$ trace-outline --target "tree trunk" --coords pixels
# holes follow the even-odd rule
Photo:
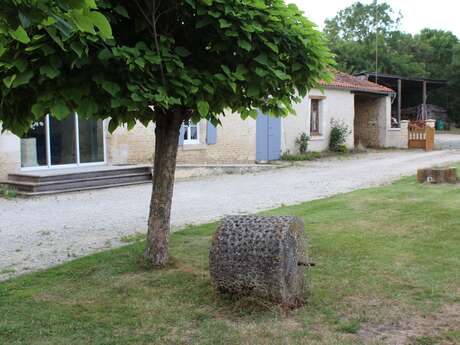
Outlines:
[[[147,244],[145,252],[145,257],[152,265],[161,267],[166,265],[169,258],[168,251],[168,247],[170,228],[170,220],[173,192],[180,128],[184,118],[179,110],[174,110],[157,117],[155,133],[155,153],[153,171],[153,180],[152,193],[148,225]]]

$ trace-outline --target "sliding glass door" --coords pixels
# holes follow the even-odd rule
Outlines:
[[[60,121],[50,116],[46,116],[43,120],[32,125],[28,133],[21,140],[21,164],[24,169],[76,166],[92,164],[103,164],[105,161],[105,152],[104,129],[103,120],[90,120],[79,118],[77,114],[72,114]]]
[[[78,164],[77,156],[76,123],[76,118],[73,114],[60,121],[50,116],[48,120],[49,128],[51,164],[53,166],[72,164]]]

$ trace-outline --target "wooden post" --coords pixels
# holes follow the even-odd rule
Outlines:
[[[402,80],[400,79],[398,79],[398,99],[398,109],[397,114],[398,124],[400,127],[401,123],[401,112],[402,102],[401,98],[402,94]]]
[[[423,82],[423,99],[422,112],[423,120],[427,120],[427,83],[425,79]]]

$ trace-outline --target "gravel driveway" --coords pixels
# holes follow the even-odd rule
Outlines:
[[[439,149],[460,149],[460,134],[441,134],[437,133],[435,137],[436,141],[435,146]]]
[[[145,232],[150,192],[150,185],[135,186],[26,199],[18,198],[10,200],[0,199],[0,280],[29,271],[37,270],[97,251],[123,244],[122,237],[139,232]],[[460,161],[460,150],[429,152],[389,151],[359,155],[346,159],[328,159],[297,166],[249,175],[230,175],[178,182],[175,189],[172,222],[176,229],[187,224],[195,224],[216,220],[227,214],[251,213],[284,205],[293,204],[390,182],[405,175],[412,175],[419,168],[437,164]]]

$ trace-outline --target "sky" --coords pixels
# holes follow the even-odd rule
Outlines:
[[[460,38],[460,0],[386,0],[393,8],[396,12],[400,11],[403,15],[401,29],[406,32],[414,34],[425,28],[440,29],[453,32]],[[317,1],[307,0],[286,0],[287,3],[294,3],[305,12],[307,17],[322,29],[323,25],[325,19],[333,17],[338,11],[347,7],[357,0],[321,0]],[[360,0],[364,3],[370,3],[370,0]],[[379,2],[384,2],[384,0],[380,0]]]

